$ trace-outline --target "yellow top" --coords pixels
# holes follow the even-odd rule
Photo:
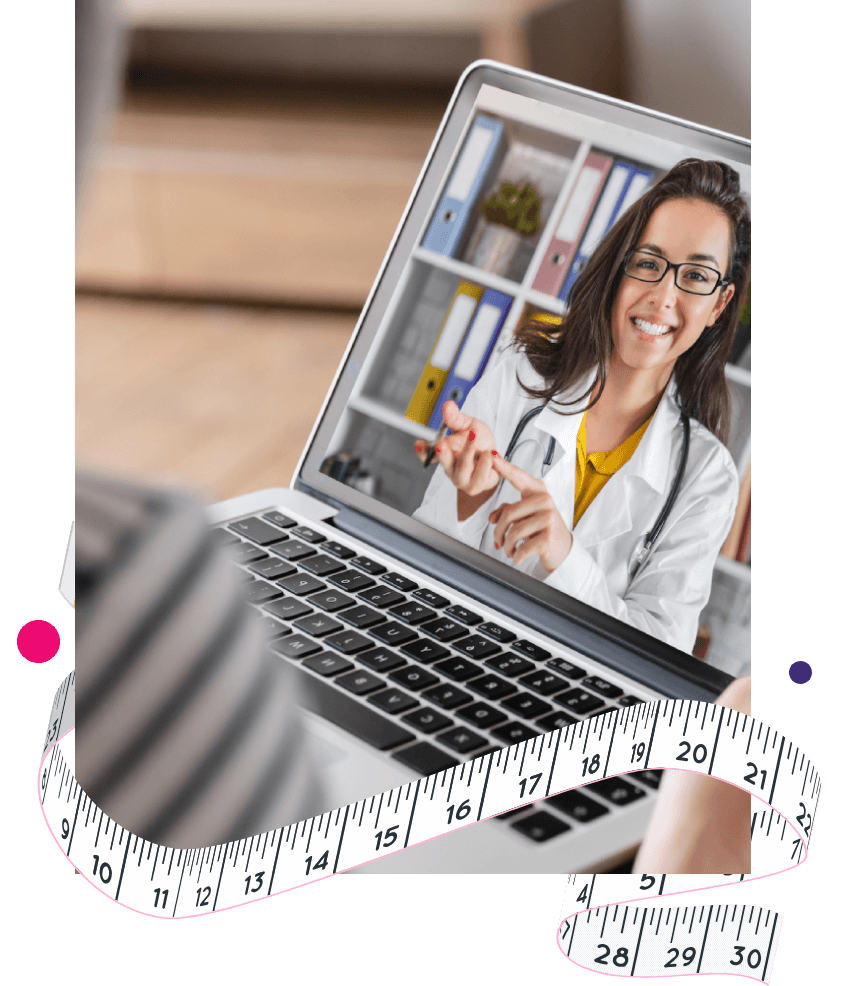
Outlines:
[[[587,508],[611,476],[631,458],[650,422],[651,417],[644,423],[616,449],[609,451],[598,451],[588,455],[586,451],[586,442],[585,413],[577,437],[574,526],[576,526]]]

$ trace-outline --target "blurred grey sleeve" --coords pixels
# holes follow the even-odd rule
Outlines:
[[[76,777],[85,791],[110,817],[137,835],[172,848],[194,848],[243,838],[312,816],[318,800],[297,702],[296,685],[288,665],[268,650],[261,622],[239,589],[239,570],[216,544],[200,502],[191,495],[136,487],[90,475],[78,474],[76,496]]]

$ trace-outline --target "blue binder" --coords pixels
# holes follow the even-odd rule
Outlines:
[[[429,427],[437,429],[443,424],[442,408],[444,401],[453,400],[461,407],[470,390],[481,376],[491,355],[512,302],[512,297],[489,288],[483,295],[445,384],[429,420]]]
[[[559,293],[560,300],[567,301],[570,292],[579,275],[584,269],[596,248],[619,217],[648,186],[652,176],[652,172],[621,161],[614,164],[578,251],[569,272]],[[633,186],[637,195],[629,195]]]
[[[504,125],[498,120],[484,114],[478,114],[467,135],[463,149],[457,160],[422,243],[423,247],[446,256],[454,256],[457,250],[477,198],[496,161],[504,132]]]

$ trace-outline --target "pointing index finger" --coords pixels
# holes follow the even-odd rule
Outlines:
[[[520,468],[508,462],[499,455],[494,455],[492,465],[495,471],[504,478],[522,494],[529,492],[537,492],[545,488],[541,479],[536,479]]]

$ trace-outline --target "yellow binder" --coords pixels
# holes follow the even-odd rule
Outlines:
[[[411,399],[405,417],[427,426],[438,397],[442,390],[484,291],[483,287],[462,281],[448,309],[447,314]]]

